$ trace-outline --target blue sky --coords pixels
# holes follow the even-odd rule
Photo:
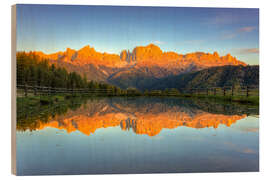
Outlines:
[[[84,46],[89,45],[99,51],[119,54],[123,49],[127,49],[131,50],[137,46],[153,43],[161,47],[162,51],[174,51],[181,54],[198,51],[214,53],[212,52],[216,51],[221,55],[230,54],[249,64],[259,64],[259,9],[207,8],[153,7],[83,6],[38,5],[17,5],[17,51],[28,51],[33,50],[42,51],[46,53],[53,53],[59,51],[64,51],[67,47],[78,50]]]

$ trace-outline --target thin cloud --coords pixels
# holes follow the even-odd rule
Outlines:
[[[259,48],[245,48],[238,50],[239,53],[242,54],[259,54]]]
[[[193,45],[199,45],[203,43],[205,41],[201,40],[188,40],[183,42],[186,44]]]
[[[251,32],[257,28],[253,26],[247,26],[249,27],[245,27],[238,29],[238,32]]]
[[[238,35],[235,33],[227,33],[229,34],[225,34],[221,36],[221,38],[222,40],[227,39],[232,39],[236,37]]]
[[[157,41],[152,42],[155,44],[159,44],[160,45],[165,44],[165,42],[156,40]]]
[[[248,148],[247,148],[243,150],[243,153],[250,154],[256,154],[256,151],[252,149]]]
[[[246,129],[242,129],[242,131],[247,132],[258,132],[259,130],[259,128],[244,128]]]
[[[211,18],[204,21],[204,24],[217,25],[224,25],[228,24],[237,23],[239,20],[239,18],[235,16],[232,15],[234,14],[230,14],[224,13],[226,14],[221,13],[223,14],[220,14],[216,16]]]
[[[256,154],[256,151],[252,149],[248,148],[241,148],[241,146],[239,146],[230,142],[225,142],[224,145],[230,148],[231,148],[231,150],[242,153],[249,154]]]
[[[221,35],[221,39],[232,39],[238,36],[243,33],[247,33],[251,32],[257,28],[253,26],[246,26],[248,27],[243,27],[238,29],[235,31],[230,33],[224,34]]]
[[[213,12],[209,13],[206,17],[202,19],[201,23],[203,24],[210,25],[218,26],[231,25],[237,25],[241,23],[246,23],[244,24],[252,23],[256,24],[258,23],[259,15],[258,9],[256,10],[246,10],[245,9],[246,13],[242,13],[242,9],[240,12],[238,9],[223,9],[225,10],[220,10],[217,12]]]

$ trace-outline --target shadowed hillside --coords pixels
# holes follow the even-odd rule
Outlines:
[[[236,87],[241,86],[253,86],[251,85],[258,86],[259,84],[259,66],[225,66],[221,67],[215,67],[195,72],[183,74],[175,76],[172,76],[158,80],[156,83],[150,85],[146,88],[152,89],[181,88],[198,88],[217,87],[232,86]]]

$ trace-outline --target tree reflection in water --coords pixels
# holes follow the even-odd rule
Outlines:
[[[175,98],[142,98],[95,98],[77,102],[71,101],[56,107],[40,107],[40,109],[34,113],[29,113],[25,111],[22,113],[18,113],[17,124],[17,131],[34,130],[41,130],[47,127],[62,129],[66,130],[69,133],[75,131],[79,131],[86,135],[93,134],[96,130],[100,128],[115,127],[119,126],[123,130],[131,130],[137,134],[145,134],[149,136],[154,136],[160,133],[163,128],[171,129],[183,126],[194,128],[217,128],[221,125],[225,125],[228,127],[240,120],[251,114],[258,114],[258,108],[251,108],[247,106],[232,104],[220,104],[213,102],[201,101],[197,101]]]

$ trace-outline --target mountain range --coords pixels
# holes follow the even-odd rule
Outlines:
[[[224,56],[220,56],[217,52],[212,53],[197,52],[185,54],[179,54],[175,52],[164,52],[157,46],[153,44],[150,44],[146,46],[137,46],[132,51],[124,50],[119,54],[113,54],[97,52],[94,48],[88,45],[78,50],[68,48],[63,52],[59,52],[51,54],[46,54],[40,51],[35,51],[34,53],[43,59],[47,59],[51,63],[57,66],[66,68],[70,72],[74,71],[82,75],[86,75],[87,79],[90,80],[100,81],[116,85],[122,88],[126,88],[133,87],[142,90],[148,89],[151,86],[166,78],[197,71],[209,68],[229,65],[234,66],[247,66],[247,64],[228,54]]]

